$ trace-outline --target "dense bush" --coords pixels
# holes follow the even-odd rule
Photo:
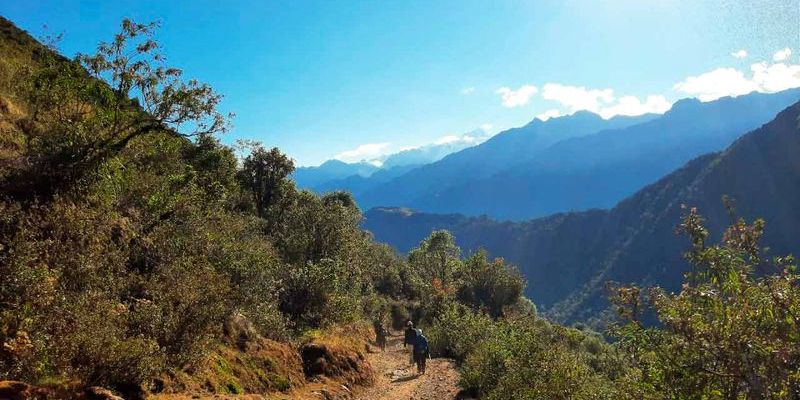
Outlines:
[[[525,285],[525,280],[519,273],[511,267],[507,266],[500,257],[490,262],[485,251],[481,250],[466,259],[459,272],[459,283],[457,291],[457,299],[461,302],[469,305],[476,309],[482,310],[495,318],[502,316],[506,307],[514,305],[522,296]]]
[[[669,293],[657,288],[651,290],[646,297],[660,321],[660,327],[648,327],[641,322],[644,309],[641,290],[635,287],[620,287],[616,300],[628,322],[615,330],[623,345],[635,358],[642,373],[642,383],[671,398],[710,398],[787,399],[800,397],[800,276],[792,258],[764,259],[759,243],[765,223],[759,219],[750,225],[739,218],[725,231],[721,245],[707,245],[709,234],[696,210],[690,208],[679,228],[690,237],[692,246],[685,256],[695,267],[679,293]]]
[[[516,319],[498,321],[464,308],[453,307],[442,315],[429,330],[429,336],[435,344],[436,351],[452,357],[461,362],[461,386],[468,392],[482,398],[499,399],[518,398],[545,399],[576,398],[581,399],[610,398],[620,398],[622,384],[615,382],[628,373],[628,367],[615,354],[611,347],[591,334],[554,325],[533,316]]]

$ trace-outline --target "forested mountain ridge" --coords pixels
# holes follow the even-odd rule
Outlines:
[[[680,257],[685,245],[673,232],[683,204],[697,208],[705,215],[712,230],[718,231],[731,221],[721,198],[728,195],[735,202],[737,213],[747,218],[764,217],[768,222],[764,240],[775,254],[800,253],[800,243],[796,239],[800,233],[800,165],[800,131],[798,127],[799,103],[783,111],[771,122],[745,135],[722,152],[702,156],[624,200],[611,209],[561,214],[519,223],[493,221],[487,218],[472,218],[456,215],[437,215],[398,209],[371,209],[365,215],[364,227],[374,233],[377,239],[394,245],[402,252],[419,237],[425,237],[431,230],[446,229],[454,233],[460,245],[467,250],[484,247],[492,254],[517,265],[529,281],[529,294],[537,303],[551,309],[553,315],[564,321],[573,321],[595,316],[606,308],[604,285],[606,281],[657,283],[676,290],[688,265]]]

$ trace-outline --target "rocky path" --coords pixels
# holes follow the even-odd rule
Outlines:
[[[401,400],[412,399],[417,400],[438,399],[455,399],[459,390],[457,385],[459,376],[453,361],[446,359],[434,359],[428,360],[426,374],[420,375],[416,373],[416,367],[410,364],[409,350],[403,348],[401,335],[392,335],[388,340],[386,350],[382,352],[379,348],[371,347],[367,357],[376,373],[376,384],[357,393],[356,399],[363,400],[383,400],[396,399]]]

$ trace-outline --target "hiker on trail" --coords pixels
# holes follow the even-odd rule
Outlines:
[[[412,346],[410,354],[410,363],[414,365],[414,357],[413,346],[415,345],[416,341],[417,332],[414,328],[412,320],[408,320],[406,325],[406,329],[404,335],[404,348],[410,345]]]
[[[383,351],[385,351],[387,340],[389,333],[387,329],[382,322],[375,327],[376,335],[376,342],[379,348]]]
[[[421,329],[416,329],[416,339],[413,348],[413,352],[414,360],[417,366],[417,374],[425,374],[426,362],[430,355],[430,351],[429,346],[427,339],[423,334]]]

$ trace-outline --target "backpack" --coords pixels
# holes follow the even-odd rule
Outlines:
[[[429,354],[429,345],[427,339],[421,332],[417,331],[417,338],[416,336],[417,344],[416,342],[417,350],[418,354],[426,356]]]

